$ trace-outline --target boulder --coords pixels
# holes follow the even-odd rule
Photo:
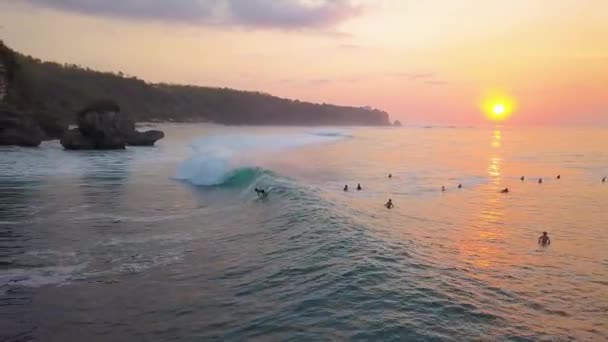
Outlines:
[[[135,123],[127,116],[121,113],[119,106],[110,101],[101,101],[91,105],[79,112],[77,121],[78,125],[78,129],[67,132],[61,140],[62,145],[67,149],[124,149],[127,144],[135,146],[152,146],[158,140],[164,137],[164,132],[158,131],[138,132],[135,128]]]
[[[71,150],[86,150],[95,149],[95,140],[91,138],[82,135],[79,129],[73,129],[66,131],[60,140],[61,145],[66,149]]]
[[[81,129],[73,129],[66,132],[61,139],[60,142],[65,149],[72,150],[108,150],[125,149],[126,142],[124,138],[120,136],[95,137],[82,135]]]
[[[112,111],[105,112],[91,111],[79,115],[78,120],[78,127],[82,135],[96,139],[103,139],[109,137],[120,137],[125,136],[121,130],[120,121],[123,120],[120,113]]]
[[[164,132],[157,130],[152,130],[141,132],[134,130],[129,136],[127,140],[127,144],[131,146],[153,146],[157,140],[164,138]]]
[[[76,150],[84,150],[97,149],[101,150],[116,149],[124,149],[126,145],[126,139],[121,132],[118,125],[121,116],[119,112],[109,111],[110,112],[90,111],[91,112],[81,113],[78,117],[78,128],[70,130],[64,134],[60,141],[65,149]]]
[[[399,120],[395,120],[393,124],[393,126],[400,127],[402,126],[402,124]]]
[[[44,134],[37,122],[28,116],[18,112],[6,109],[0,109],[0,145],[13,145],[31,147],[39,146],[42,141]]]

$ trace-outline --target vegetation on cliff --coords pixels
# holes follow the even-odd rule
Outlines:
[[[76,121],[76,112],[101,98],[116,101],[124,113],[137,121],[209,122],[238,125],[390,125],[388,113],[375,109],[310,103],[286,99],[258,92],[241,91],[232,89],[148,83],[135,77],[128,77],[120,73],[99,72],[79,66],[46,62],[14,52],[5,46],[0,44],[0,50],[7,55],[12,64],[11,85],[6,101],[16,108],[21,108],[41,113],[41,117],[51,117],[72,123]]]

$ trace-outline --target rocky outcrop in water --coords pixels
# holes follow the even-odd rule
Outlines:
[[[399,120],[395,120],[393,124],[393,126],[397,127],[401,127],[402,125],[402,124]]]
[[[128,136],[127,144],[131,146],[153,146],[156,141],[164,138],[164,132],[157,130],[152,130],[141,132],[135,130]]]
[[[0,108],[0,145],[11,145],[31,147],[39,146],[45,136],[45,135],[38,123],[29,116],[9,109]]]
[[[119,106],[112,102],[108,101],[93,104],[80,111],[77,118],[78,128],[70,130],[62,137],[61,142],[64,148],[72,150],[111,149],[124,149],[126,145],[141,146],[153,146],[156,141],[164,137],[164,132],[158,131],[138,132],[135,128],[135,123],[127,116],[120,112]]]
[[[64,133],[64,134],[60,140],[61,145],[66,149],[71,150],[92,150],[97,148],[96,144],[94,139],[87,137],[82,135],[79,129],[72,129]],[[125,148],[123,144],[121,148]]]

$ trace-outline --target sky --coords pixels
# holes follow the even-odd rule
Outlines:
[[[0,39],[16,50],[46,60],[78,64],[105,71],[119,71],[153,82],[168,82],[261,91],[284,97],[311,101],[380,108],[407,124],[480,124],[488,121],[481,104],[493,94],[500,94],[512,104],[513,111],[508,124],[545,125],[585,125],[608,124],[608,0],[598,0],[251,0],[0,0]]]

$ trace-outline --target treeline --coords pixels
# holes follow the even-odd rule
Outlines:
[[[78,110],[100,99],[109,99],[119,104],[122,111],[129,114],[134,120],[142,121],[209,122],[238,125],[389,125],[388,113],[376,109],[319,104],[286,99],[258,92],[241,91],[232,89],[149,83],[135,77],[129,77],[119,73],[110,73],[100,72],[78,66],[44,61],[17,53],[13,53],[17,76],[12,76],[13,80],[7,101],[16,106],[30,110],[37,110],[72,122]]]

